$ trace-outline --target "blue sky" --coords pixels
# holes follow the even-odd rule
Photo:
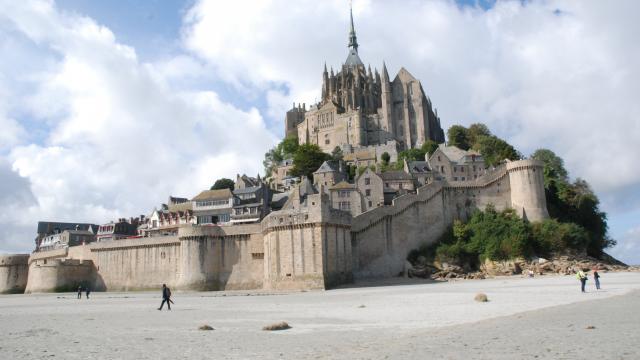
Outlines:
[[[17,2],[0,0],[0,50],[13,56],[0,59],[0,141],[1,214],[5,219],[0,232],[0,251],[29,251],[36,222],[41,219],[102,222],[121,216],[147,213],[170,196],[192,196],[218,177],[260,172],[262,154],[282,136],[282,117],[293,101],[311,103],[318,97],[322,64],[338,68],[346,55],[348,1],[259,1],[231,2],[218,0],[108,1],[69,0]],[[547,146],[564,158],[571,175],[587,179],[602,200],[602,207],[609,215],[610,233],[621,244],[610,252],[628,261],[640,263],[640,173],[631,167],[640,151],[631,145],[640,141],[640,111],[635,98],[640,80],[634,34],[640,30],[633,16],[640,8],[636,1],[620,1],[615,8],[596,1],[429,1],[407,0],[400,3],[375,0],[355,0],[354,12],[362,59],[378,69],[384,60],[393,76],[403,65],[420,80],[441,115],[443,126],[483,122],[526,154]]]

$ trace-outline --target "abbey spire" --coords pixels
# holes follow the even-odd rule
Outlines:
[[[354,25],[353,16],[352,6],[350,4],[350,22],[349,41],[348,46],[349,50],[349,54],[344,64],[350,67],[365,66],[361,60],[358,55],[358,46],[356,34]]]
[[[358,45],[357,40],[354,24],[353,17],[352,5],[350,3],[350,23],[349,42],[348,47],[355,51],[357,53],[358,49]]]

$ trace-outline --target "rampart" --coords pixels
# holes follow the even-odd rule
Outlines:
[[[179,228],[177,236],[169,236],[111,241],[31,254],[0,257],[0,289],[4,292],[44,292],[70,290],[82,285],[100,291],[157,289],[164,283],[175,289],[192,290],[267,289],[325,289],[357,279],[396,276],[404,270],[408,252],[424,244],[435,243],[455,219],[467,220],[476,209],[482,209],[491,204],[499,210],[513,207],[525,220],[538,221],[547,217],[542,174],[542,163],[530,159],[505,163],[473,181],[451,183],[438,181],[423,186],[414,194],[405,194],[393,200],[392,205],[376,208],[352,218],[349,213],[331,208],[327,195],[295,190],[283,210],[270,213],[261,223],[229,226],[201,226],[185,225]]]
[[[407,194],[394,199],[392,205],[373,209],[354,218],[351,231],[354,259],[354,275],[356,279],[375,277],[387,277],[397,275],[403,271],[408,253],[421,245],[435,243],[456,219],[467,220],[476,209],[483,210],[490,204],[499,210],[514,208],[522,216],[531,221],[539,221],[548,217],[542,177],[542,163],[534,160],[522,160],[507,163],[472,181],[449,183],[440,180],[417,189],[417,194]]]

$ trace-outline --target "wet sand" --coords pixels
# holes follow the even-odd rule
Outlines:
[[[578,280],[571,276],[548,276],[531,279],[515,277],[442,283],[421,283],[342,288],[335,290],[287,293],[239,292],[175,293],[173,311],[157,311],[161,293],[93,293],[90,300],[77,300],[75,294],[12,295],[0,296],[0,357],[4,359],[90,359],[321,358],[369,359],[374,358],[527,359],[541,358],[568,359],[638,359],[640,339],[640,273],[605,273],[602,278],[603,290],[595,291],[590,281],[586,294],[580,293]],[[286,320],[293,328],[277,332],[262,332],[262,326]],[[488,295],[490,302],[477,304],[472,298],[480,290]],[[204,323],[213,326],[214,331],[201,331],[197,328]]]

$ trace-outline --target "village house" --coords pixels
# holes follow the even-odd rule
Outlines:
[[[470,150],[466,151],[454,146],[447,146],[441,143],[431,156],[425,156],[431,168],[439,173],[441,177],[451,182],[472,181],[485,174],[485,165],[483,156],[475,151]]]
[[[76,228],[72,230],[66,229],[61,232],[57,232],[53,234],[44,237],[40,245],[40,250],[43,251],[51,250],[86,244],[96,241],[95,228],[91,227],[87,230],[80,230],[80,226],[76,226]]]
[[[197,220],[197,224],[201,225],[206,224],[223,224],[231,222],[231,215],[234,204],[234,199],[233,194],[230,189],[220,189],[218,190],[205,190],[192,199],[193,205],[193,213]]]
[[[96,238],[97,242],[116,240],[132,237],[138,236],[138,230],[139,218],[132,218],[129,220],[122,218],[116,222],[112,222],[105,224],[99,226]]]

